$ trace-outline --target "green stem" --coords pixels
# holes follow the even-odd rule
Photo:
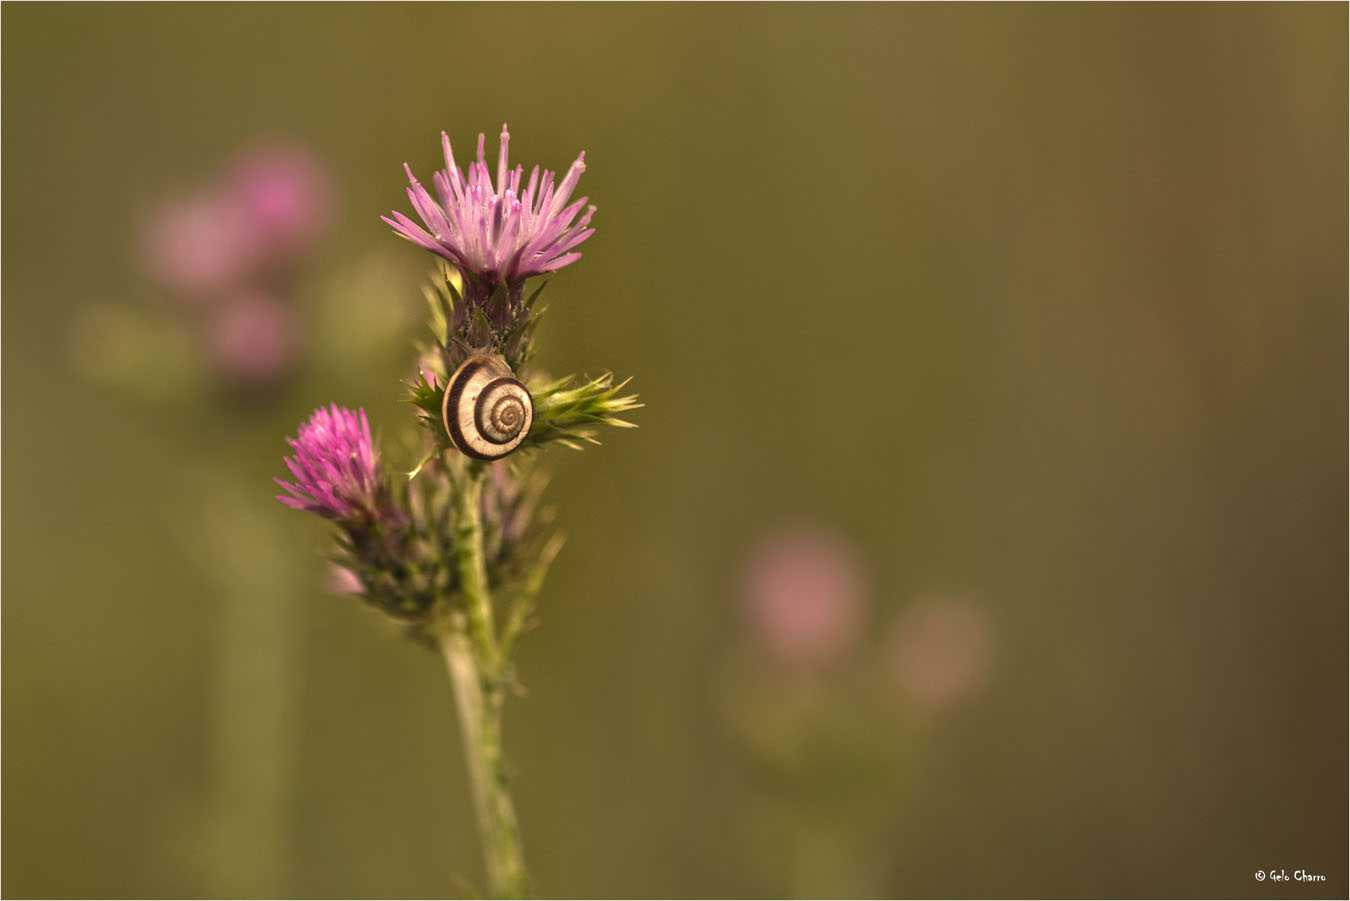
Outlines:
[[[176,474],[172,505],[165,508],[171,521],[185,525],[173,533],[189,557],[195,559],[215,589],[215,643],[212,667],[212,752],[203,837],[204,895],[208,897],[273,897],[285,894],[293,854],[289,846],[297,742],[299,595],[303,579],[294,562],[303,558],[291,537],[277,528],[275,515],[253,502],[248,485],[224,469],[203,466]]]
[[[458,481],[453,490],[453,512],[454,544],[457,567],[465,600],[470,637],[483,675],[495,679],[500,677],[502,669],[493,621],[492,605],[484,558],[481,514],[482,468],[472,462],[465,470],[463,479]]]
[[[491,894],[498,898],[523,898],[528,890],[518,825],[509,791],[501,742],[501,720],[504,697],[504,663],[493,626],[491,601],[484,562],[480,505],[482,473],[478,466],[470,466],[465,481],[454,491],[454,516],[456,560],[466,604],[466,629],[457,623],[439,639],[456,696],[464,750]]]

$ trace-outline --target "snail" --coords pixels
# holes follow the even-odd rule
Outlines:
[[[476,354],[469,357],[450,377],[445,391],[442,412],[443,423],[453,446],[469,457],[482,460],[498,460],[517,448],[527,435],[533,420],[533,403],[530,393],[514,374],[503,358],[497,355]]]

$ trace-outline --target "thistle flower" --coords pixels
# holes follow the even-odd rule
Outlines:
[[[594,233],[588,226],[595,207],[591,206],[577,219],[588,198],[568,202],[585,165],[583,151],[558,185],[553,173],[534,167],[522,193],[523,167],[508,168],[509,133],[503,125],[495,187],[485,160],[485,135],[479,134],[477,160],[469,165],[467,175],[456,166],[448,136],[443,132],[442,139],[446,168],[433,176],[439,201],[421,186],[406,163],[404,167],[410,182],[408,196],[425,229],[398,211],[383,219],[401,236],[449,261],[466,276],[473,275],[492,286],[504,284],[516,290],[529,277],[558,270],[581,257],[574,249]]]
[[[748,560],[743,588],[749,622],[757,640],[772,656],[783,663],[805,667],[827,664],[846,655],[859,639],[867,591],[862,568],[848,543],[832,532],[815,528],[798,528],[774,533],[762,539]]]
[[[303,146],[286,141],[273,141],[254,145],[235,157],[223,185],[225,200],[234,206],[270,262],[287,262],[289,257],[310,249],[327,225],[333,204],[330,176],[321,162]]]
[[[265,291],[258,290],[243,293],[209,310],[206,316],[206,348],[219,373],[233,383],[245,386],[269,384],[283,375],[291,364],[297,342],[295,312],[285,301]]]
[[[225,172],[191,194],[168,199],[153,212],[142,235],[142,251],[147,271],[176,299],[190,305],[222,302],[226,297],[280,271],[289,271],[324,231],[332,204],[329,177],[321,162],[301,146],[284,143],[258,144],[236,155]]]
[[[166,200],[152,213],[141,237],[145,268],[154,279],[166,288],[173,299],[190,305],[202,303],[246,279],[257,255],[257,240],[237,206],[223,202],[217,191],[207,190]]]
[[[320,408],[299,428],[297,438],[286,440],[296,454],[284,460],[295,479],[294,483],[273,479],[291,495],[278,495],[277,499],[285,505],[337,520],[354,519],[363,514],[376,515],[380,484],[377,468],[378,456],[374,449],[367,417],[363,409],[353,412],[333,404],[328,409]]]

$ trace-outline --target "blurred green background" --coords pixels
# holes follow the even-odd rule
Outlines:
[[[323,526],[270,501],[287,433],[319,403],[364,404],[390,440],[412,419],[400,391],[421,312],[422,253],[392,236],[377,216],[406,205],[402,162],[429,179],[444,128],[467,158],[475,134],[511,123],[513,158],[561,170],[584,148],[598,233],[551,288],[539,359],[548,370],[633,374],[641,426],[583,454],[550,451],[551,497],[568,537],[518,659],[528,696],[508,705],[506,731],[528,861],[543,896],[1345,896],[1347,891],[1346,472],[1347,106],[1345,5],[1046,6],[6,5],[3,34],[3,891],[7,896],[446,896],[483,883],[448,687],[441,665],[356,602],[323,592]],[[151,404],[88,378],[79,356],[119,341],[115,329],[72,341],[91,305],[168,315],[138,264],[137,224],[154,201],[203,180],[260,134],[300,139],[330,166],[341,206],[299,293],[316,328],[299,375],[266,401]],[[824,672],[792,673],[758,649],[743,600],[747,559],[767,534],[799,525],[826,530],[852,547],[866,587],[859,642]],[[979,683],[939,712],[895,701],[885,660],[896,618],[934,599],[956,599],[981,625]],[[1290,886],[1252,878],[1270,867],[1325,874],[1327,882]],[[941,641],[915,639],[941,662]]]

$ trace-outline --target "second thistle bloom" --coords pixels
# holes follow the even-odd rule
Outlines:
[[[290,482],[274,479],[289,495],[278,495],[277,499],[287,506],[312,512],[331,519],[352,519],[364,513],[374,516],[378,511],[379,480],[378,455],[374,448],[367,418],[364,409],[354,412],[333,404],[328,409],[320,408],[300,427],[296,438],[286,440],[295,453],[284,461],[296,481]]]
[[[503,125],[495,185],[485,159],[485,135],[479,134],[477,160],[469,164],[467,173],[457,168],[448,136],[441,134],[446,168],[434,174],[435,199],[404,165],[410,182],[408,197],[425,228],[398,211],[382,219],[408,240],[448,260],[466,276],[474,276],[494,286],[504,284],[517,289],[528,277],[558,270],[581,257],[574,249],[594,233],[589,223],[596,207],[586,207],[587,197],[568,203],[585,166],[582,152],[559,184],[552,173],[535,166],[522,191],[523,166],[508,167],[509,132]]]

